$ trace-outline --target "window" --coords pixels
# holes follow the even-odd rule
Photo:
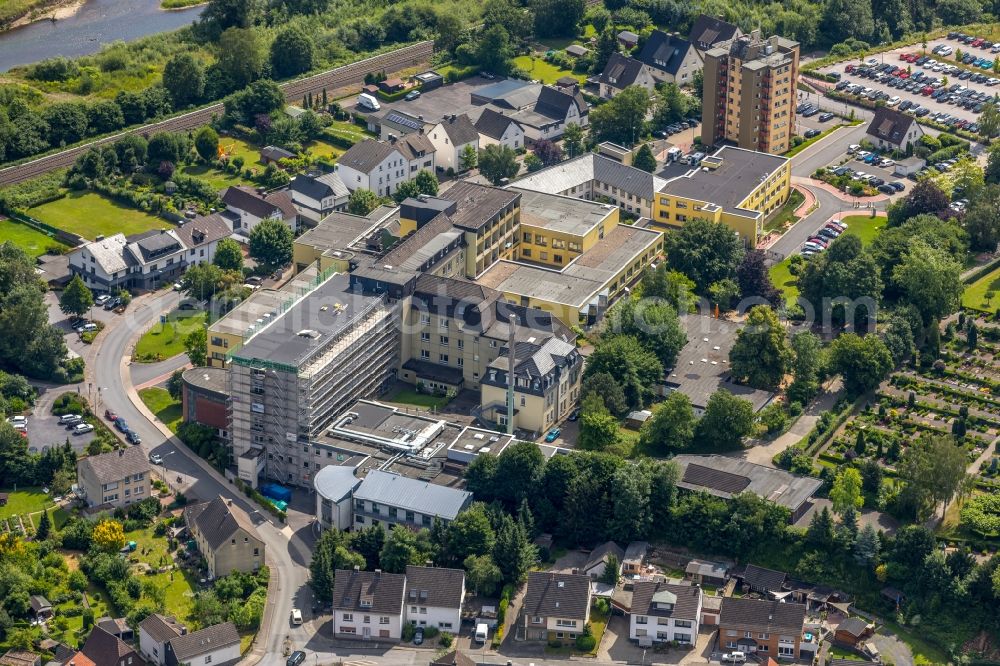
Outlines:
[[[342,620],[345,622],[353,622],[353,614],[351,613],[345,613],[343,616]]]
[[[439,354],[439,363],[447,365],[449,361],[448,356],[447,354]]]
[[[427,350],[420,350],[420,353],[421,359],[425,360],[429,360],[430,356],[430,352]]]
[[[693,626],[691,621],[685,620],[674,620],[674,626],[680,628],[690,628]]]
[[[380,616],[379,619],[379,624],[381,625],[385,625],[389,624],[389,617],[387,616]]]
[[[636,619],[636,623],[639,624],[647,624],[648,620],[647,616],[637,616]]]
[[[575,628],[578,623],[574,620],[567,620],[557,619],[556,625],[560,627],[568,627]]]
[[[534,624],[542,624],[542,618],[539,616],[533,616],[531,619],[531,623]]]
[[[370,624],[371,622],[370,616],[368,615],[364,615],[363,618],[363,623],[366,624]]]
[[[426,332],[421,332],[421,341],[425,342],[429,342],[430,338],[430,334]]]
[[[449,344],[449,338],[446,336],[439,336],[439,342],[441,346],[448,346]]]

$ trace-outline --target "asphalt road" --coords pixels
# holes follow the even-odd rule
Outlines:
[[[281,84],[288,101],[296,103],[309,93],[321,93],[324,88],[331,90],[344,86],[362,83],[366,73],[377,71],[391,73],[426,62],[433,52],[433,41],[425,41],[342,66],[326,72]],[[155,123],[143,126],[14,166],[0,170],[0,186],[12,185],[40,175],[52,170],[72,165],[77,157],[92,146],[111,142],[122,136],[129,134],[149,135],[161,131],[179,131],[197,128],[211,121],[214,116],[220,116],[224,113],[223,105],[219,103]]]
[[[262,513],[230,485],[215,474],[207,472],[175,438],[166,438],[153,422],[149,421],[128,397],[127,388],[130,384],[127,360],[134,337],[161,314],[176,307],[180,296],[174,292],[161,292],[136,300],[125,315],[110,323],[99,338],[100,343],[87,377],[101,388],[101,404],[95,407],[100,411],[109,407],[125,418],[142,439],[142,447],[147,454],[159,453],[165,462],[158,470],[172,486],[181,488],[189,498],[209,499],[221,495],[232,498],[251,515],[266,546],[267,562],[277,582],[275,591],[268,599],[271,622],[258,638],[264,650],[262,664],[284,664],[285,639],[290,632],[288,620],[293,604],[308,608],[309,596],[306,586],[311,549],[308,524],[279,525],[272,522],[271,515]]]

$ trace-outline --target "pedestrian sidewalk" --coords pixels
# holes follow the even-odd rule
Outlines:
[[[881,203],[889,200],[889,196],[884,194],[880,194],[873,196],[854,196],[846,194],[837,188],[827,183],[816,179],[799,176],[792,176],[792,185],[807,185],[825,190],[845,202],[850,203],[858,202],[866,204],[872,202],[877,203]]]

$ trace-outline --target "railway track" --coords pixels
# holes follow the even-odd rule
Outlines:
[[[339,67],[325,72],[284,83],[281,87],[288,101],[295,102],[311,92],[315,95],[325,89],[330,90],[363,82],[365,74],[382,70],[391,73],[427,62],[433,52],[433,41],[424,41]],[[151,135],[163,131],[180,131],[194,129],[210,122],[213,116],[221,116],[224,111],[222,102],[213,105],[106,137],[18,165],[0,169],[0,186],[10,186],[38,176],[55,169],[71,166],[78,156],[92,147],[107,143],[129,134]]]

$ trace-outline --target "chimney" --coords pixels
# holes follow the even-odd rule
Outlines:
[[[375,576],[377,577],[381,575],[382,571],[381,569],[375,569],[374,572]]]
[[[358,565],[355,565],[353,568],[353,569],[355,572],[359,572],[360,569]]]
[[[124,449],[119,449],[118,453],[119,455],[119,457],[123,457],[124,453]]]
[[[229,506],[233,506],[233,502],[231,498],[227,498],[226,500],[226,504]]]

